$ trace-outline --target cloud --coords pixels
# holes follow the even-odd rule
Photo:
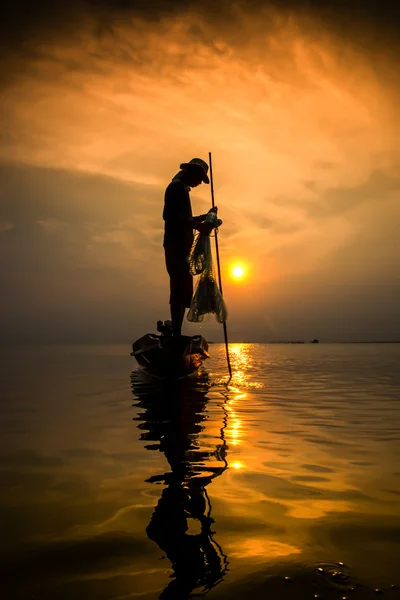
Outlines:
[[[54,218],[49,218],[47,219],[40,219],[36,221],[40,228],[47,233],[52,234],[56,234],[61,232],[66,227],[66,223]]]
[[[29,167],[11,167],[2,165],[2,174],[6,199],[2,208],[16,226],[3,237],[0,264],[0,272],[7,291],[1,301],[4,322],[3,335],[21,335],[25,326],[27,336],[33,326],[41,340],[52,331],[73,331],[72,336],[78,335],[81,327],[97,328],[99,321],[108,315],[102,331],[111,327],[110,317],[114,314],[117,329],[122,327],[122,318],[116,315],[122,311],[135,319],[141,305],[147,311],[143,286],[156,291],[164,277],[162,247],[162,190],[122,182],[105,177]],[[144,209],[149,206],[158,209],[157,226]],[[161,299],[149,302],[156,312]]]
[[[400,188],[400,166],[396,166],[386,173],[379,170],[372,170],[366,181],[357,186],[332,188],[327,190],[319,196],[320,204],[314,203],[311,210],[314,215],[320,213],[325,215],[338,213],[342,214],[355,208],[364,203],[374,202],[378,203],[394,193],[399,198]],[[393,217],[392,213],[389,218]]]
[[[13,223],[6,221],[0,221],[0,233],[5,232],[10,230],[14,227]]]
[[[111,28],[117,23],[128,18],[141,18],[153,23],[168,17],[174,19],[194,12],[198,17],[203,16],[209,25],[222,26],[225,22],[230,26],[234,24],[235,18],[240,14],[262,15],[263,11],[273,10],[287,16],[301,14],[312,15],[332,27],[340,28],[344,34],[351,28],[353,37],[361,34],[363,29],[374,26],[375,36],[382,32],[387,35],[394,34],[400,18],[397,2],[391,0],[383,4],[373,0],[349,3],[344,0],[336,0],[334,8],[329,0],[273,0],[267,3],[260,0],[242,0],[233,4],[223,0],[216,5],[210,0],[203,2],[200,9],[195,1],[176,0],[173,4],[168,0],[161,0],[151,3],[144,3],[137,0],[74,0],[66,4],[57,0],[50,5],[44,0],[37,0],[34,5],[27,0],[21,0],[17,5],[9,1],[2,4],[1,13],[2,33],[7,43],[21,44],[22,36],[28,39],[34,38],[38,32],[50,34],[54,28],[58,35],[76,24],[77,16],[87,15],[97,19],[98,33]]]
[[[220,244],[230,314],[239,321],[237,331],[256,326],[239,310],[250,301],[254,315],[265,315],[265,298],[275,298],[272,313],[275,321],[284,323],[279,285],[298,303],[305,292],[301,281],[354,281],[377,290],[377,282],[396,285],[396,239],[399,149],[397,130],[399,98],[398,72],[390,35],[382,52],[376,52],[377,40],[367,50],[359,41],[368,37],[371,8],[355,8],[361,27],[351,38],[339,27],[348,11],[341,2],[334,20],[326,2],[313,13],[303,3],[235,4],[222,10],[206,4],[200,15],[194,5],[177,6],[179,20],[161,3],[151,9],[131,6],[81,2],[64,9],[65,28],[56,12],[45,15],[39,6],[36,19],[20,23],[27,42],[14,44],[9,63],[19,67],[6,78],[0,155],[5,162],[2,169],[6,190],[1,200],[3,222],[15,224],[1,238],[4,250],[0,263],[8,283],[9,298],[1,302],[24,322],[39,314],[60,332],[88,321],[92,332],[107,314],[120,315],[119,336],[124,318],[137,323],[128,311],[152,313],[168,313],[168,284],[163,265],[161,208],[164,188],[183,160],[213,152],[216,200],[223,222]],[[229,267],[236,259],[248,265],[247,285],[240,288],[229,279]],[[203,213],[210,207],[209,188],[203,186],[192,193],[194,212]],[[27,292],[31,301],[30,317],[22,312]],[[379,235],[379,251],[371,252],[370,239]]]

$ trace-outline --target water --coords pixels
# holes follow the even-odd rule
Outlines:
[[[250,595],[252,599],[377,598],[400,599],[400,345],[273,345],[233,344],[231,349],[234,378],[227,388],[223,346],[214,344],[206,375],[191,385],[162,388],[149,385],[135,372],[131,380],[132,360],[126,346],[3,348],[0,356],[2,368],[0,465],[1,477],[1,583],[4,599],[77,600],[168,599],[179,600],[206,594],[209,598],[238,600]]]

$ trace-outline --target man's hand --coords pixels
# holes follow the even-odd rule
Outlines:
[[[198,223],[196,224],[196,228],[200,233],[202,235],[209,235],[214,228],[214,227],[212,224],[203,222],[204,223]]]
[[[196,223],[200,223],[204,221],[209,213],[213,213],[217,214],[218,208],[219,207],[213,207],[206,213],[198,216],[194,216],[193,219]]]

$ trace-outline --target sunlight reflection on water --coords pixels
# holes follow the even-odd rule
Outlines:
[[[20,378],[20,358],[3,358],[6,396],[0,406],[2,430],[0,462],[3,496],[2,548],[3,580],[13,588],[12,598],[100,598],[188,598],[191,593],[206,593],[212,598],[239,600],[251,589],[253,598],[312,598],[314,594],[338,600],[345,590],[357,598],[373,598],[378,587],[390,598],[398,598],[400,553],[400,462],[399,345],[281,345],[235,344],[231,346],[232,380],[228,383],[224,345],[213,344],[205,374],[186,384],[169,386],[151,384],[135,371],[132,378],[133,397],[129,380],[130,361],[125,347],[65,348],[30,355]]]

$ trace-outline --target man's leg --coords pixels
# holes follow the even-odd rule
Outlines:
[[[186,309],[187,308],[183,305],[181,305],[181,312],[180,325],[180,329],[182,329],[182,326]]]
[[[170,306],[171,314],[173,337],[181,337],[181,332],[185,310],[185,306],[182,304],[180,299],[176,299],[172,298]]]
[[[190,304],[191,298],[193,294],[193,278],[189,271],[189,266],[187,261],[185,255],[180,252],[172,251],[165,252],[167,270],[170,277],[170,306],[172,325],[172,332],[174,337],[180,337],[182,328],[183,321],[186,309]]]

